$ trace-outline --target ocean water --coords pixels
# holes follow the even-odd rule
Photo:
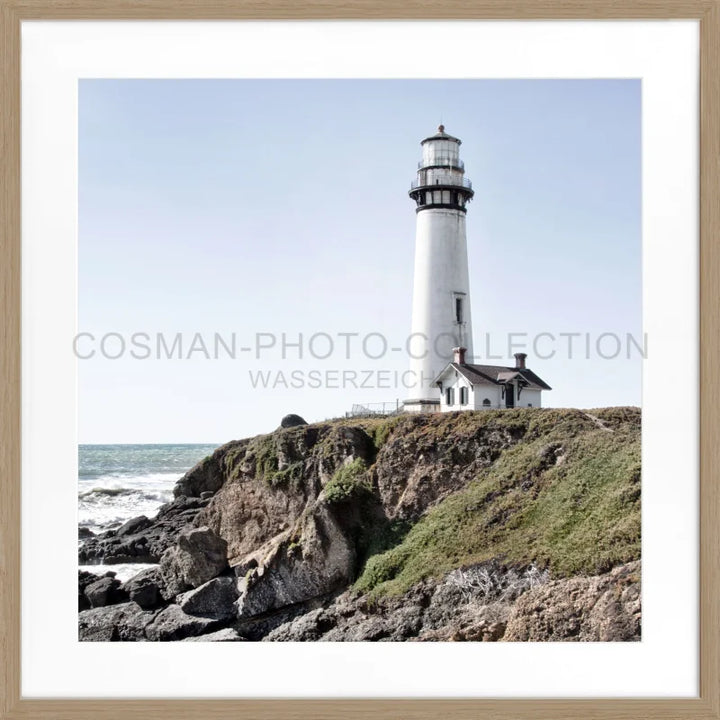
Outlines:
[[[101,576],[110,570],[115,574],[115,578],[121,582],[125,582],[146,569],[157,567],[155,564],[129,563],[124,564],[114,564],[108,565],[104,564],[86,565],[77,566],[79,570],[89,572]]]
[[[154,516],[162,504],[172,499],[172,491],[175,483],[185,472],[215,449],[217,445],[213,444],[143,445],[79,445],[78,509],[78,524],[97,533],[118,526],[127,520],[139,515]]]

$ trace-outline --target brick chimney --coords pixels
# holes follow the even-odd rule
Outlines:
[[[514,353],[515,361],[515,369],[526,369],[526,361],[527,353]]]
[[[465,363],[465,359],[466,347],[457,347],[453,348],[454,358],[454,363],[462,365],[466,364]]]

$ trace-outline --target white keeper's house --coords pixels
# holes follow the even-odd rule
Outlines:
[[[410,372],[415,381],[412,396],[403,403],[405,412],[427,412],[524,407],[541,407],[541,393],[552,388],[526,367],[526,354],[516,353],[514,367],[473,364],[473,340],[466,233],[466,218],[468,206],[474,195],[471,181],[465,175],[464,163],[459,156],[460,140],[446,133],[441,124],[437,133],[422,140],[422,157],[409,193],[416,205],[416,230],[412,330],[411,339],[416,343],[411,354]]]
[[[521,407],[541,407],[541,394],[543,390],[551,390],[550,386],[526,367],[526,353],[516,353],[514,367],[492,365],[470,364],[465,362],[465,348],[454,348],[454,358],[437,377],[435,383],[439,391],[440,401],[440,410],[444,412]]]

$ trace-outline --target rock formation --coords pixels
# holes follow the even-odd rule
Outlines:
[[[137,517],[115,531],[87,538],[79,551],[81,562],[154,562],[160,565],[121,584],[113,578],[79,575],[80,640],[402,640],[441,641],[636,640],[640,637],[639,533],[640,411],[634,408],[606,408],[589,414],[574,410],[526,409],[294,424],[267,435],[229,443],[217,449],[178,481],[174,498],[153,519]]]

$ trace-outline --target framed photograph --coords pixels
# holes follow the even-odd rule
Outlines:
[[[720,49],[719,2],[603,3],[362,4],[40,3],[2,1],[2,222],[1,625],[3,718],[256,717],[720,718],[718,627],[717,352]]]

